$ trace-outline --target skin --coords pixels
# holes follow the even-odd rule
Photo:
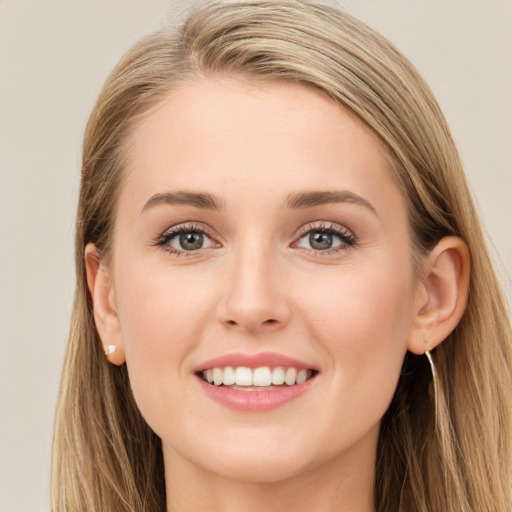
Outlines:
[[[113,250],[109,264],[97,262],[94,246],[88,246],[85,256],[97,327],[104,345],[115,344],[118,350],[108,358],[114,364],[127,364],[134,395],[143,417],[163,441],[169,511],[304,510],[367,512],[373,510],[373,478],[379,426],[395,390],[406,350],[422,353],[442,341],[458,321],[465,305],[468,259],[464,244],[456,238],[443,239],[425,262],[421,279],[413,269],[406,208],[379,139],[363,124],[319,93],[300,85],[283,83],[247,84],[228,76],[193,81],[173,92],[134,131],[118,205]],[[194,370],[206,360],[233,352],[252,354],[265,351],[277,352],[306,362],[319,371],[306,394],[278,408],[263,412],[235,412],[211,400],[200,387]],[[168,229],[180,225],[207,233],[203,249],[175,254],[179,238],[160,246],[157,242]],[[222,209],[215,211],[189,204],[147,203],[155,195],[178,191],[197,192],[213,195]],[[286,205],[291,195],[312,191],[345,191],[344,200],[297,208]],[[334,250],[314,250],[307,235],[328,227],[352,236],[353,245],[333,235]]]

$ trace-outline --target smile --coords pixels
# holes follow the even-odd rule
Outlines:
[[[265,351],[260,353],[250,354],[239,352],[226,354],[204,362],[194,370],[196,380],[203,392],[208,398],[221,405],[230,409],[243,412],[261,412],[280,407],[292,401],[305,394],[314,387],[321,370],[314,364],[299,360],[284,354]]]
[[[264,366],[256,368],[251,368],[243,366],[235,367],[227,366],[225,367],[215,367],[204,370],[200,373],[200,377],[206,382],[215,386],[224,386],[234,390],[245,391],[268,391],[282,387],[299,385],[310,379],[316,372],[310,369],[278,366],[274,367]]]

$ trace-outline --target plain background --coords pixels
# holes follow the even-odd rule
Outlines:
[[[184,11],[189,3],[164,0],[0,0],[0,512],[32,512],[48,510],[48,489],[52,423],[59,378],[68,327],[74,283],[73,226],[78,185],[81,139],[87,118],[107,73],[134,40]],[[342,5],[390,38],[416,65],[433,88],[457,139],[486,227],[495,245],[501,280],[511,297],[512,253],[512,4],[511,0],[345,0]]]

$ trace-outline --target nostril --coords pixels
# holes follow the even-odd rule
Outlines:
[[[243,318],[239,320],[227,319],[226,318],[223,322],[226,327],[235,328],[240,328],[250,330],[250,331],[259,329],[260,328],[275,328],[281,324],[280,320],[273,318],[269,318],[265,320],[261,321],[254,319],[254,321],[248,320],[244,320]]]

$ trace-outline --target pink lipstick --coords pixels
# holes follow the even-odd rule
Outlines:
[[[308,390],[319,371],[313,366],[293,358],[272,352],[254,354],[232,353],[205,362],[194,371],[203,390],[213,400],[232,409],[252,412],[269,410],[283,405],[300,396]]]

